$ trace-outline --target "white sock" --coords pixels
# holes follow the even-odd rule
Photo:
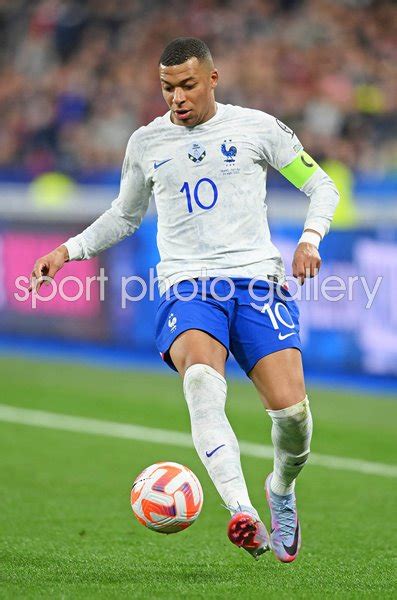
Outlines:
[[[185,397],[188,405],[190,416],[193,442],[197,452],[226,506],[235,509],[239,506],[252,508],[240,462],[240,454],[238,442],[225,413],[225,408],[227,388],[226,381],[216,370],[209,366],[202,364],[195,364],[188,368],[185,374],[183,385]],[[251,509],[256,513],[255,509]]]
[[[267,410],[273,422],[272,431],[272,440],[274,447],[274,468],[271,483],[271,488],[273,492],[279,495],[288,495],[294,491],[295,484],[295,480],[305,464],[308,458],[310,451],[310,443],[312,435],[313,426],[308,397],[306,396],[304,400],[292,406],[279,410]]]

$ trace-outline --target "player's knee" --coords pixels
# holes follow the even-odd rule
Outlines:
[[[295,405],[299,402],[293,395],[286,393],[282,393],[282,391],[278,391],[278,392],[266,395],[266,404],[271,407],[272,410],[284,410],[289,408]]]
[[[200,353],[198,356],[194,351],[193,353],[188,353],[180,362],[180,367],[178,370],[182,377],[185,378],[187,371],[191,369],[191,375],[193,378],[193,374],[197,375],[198,377],[203,374],[203,370],[195,367],[207,367],[218,373],[222,377],[222,371],[221,366],[218,361],[209,355]]]
[[[211,390],[215,392],[214,387],[225,393],[226,383],[224,377],[215,369],[211,366],[203,363],[196,363],[191,365],[186,369],[183,380],[184,393],[189,406],[191,399],[195,399],[201,396],[206,397]],[[223,399],[223,394],[210,393],[213,402],[215,402],[217,397]]]
[[[185,366],[184,381],[184,385],[187,385],[197,387],[202,385],[206,375],[206,369],[207,365],[202,363],[196,363],[189,365],[189,364]]]
[[[203,363],[195,363],[188,366],[185,371],[184,378],[184,384],[187,385],[195,386],[195,387],[204,385],[209,378],[214,378],[224,382],[224,379],[221,373],[220,373],[213,367],[209,364]]]
[[[292,387],[287,385],[271,390],[271,393],[267,393],[266,398],[267,404],[272,408],[276,410],[282,410],[287,409],[300,404],[304,400],[306,396],[304,385],[295,387],[296,386]]]
[[[272,438],[273,444],[277,447],[281,445],[286,452],[292,456],[299,458],[304,465],[309,455],[313,427],[309,401],[306,395],[305,399],[293,405],[281,410],[269,410],[268,412],[273,422],[272,431]]]

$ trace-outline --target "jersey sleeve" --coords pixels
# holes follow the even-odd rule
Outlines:
[[[271,166],[280,171],[296,159],[299,153],[303,150],[303,146],[293,130],[278,119],[267,114],[259,135],[259,147],[261,155]]]
[[[286,124],[268,114],[261,140],[260,148],[266,161],[275,168],[289,181],[296,187],[307,195],[310,200],[309,210],[305,222],[304,229],[310,229],[316,231],[323,238],[329,230],[335,210],[339,200],[338,190],[333,182],[311,156],[304,151],[301,143],[293,131]]]
[[[111,207],[81,233],[65,242],[69,255],[69,260],[77,260],[88,259],[97,255],[101,252],[117,243],[137,230],[147,210],[152,192],[151,180],[145,177],[139,150],[139,144],[134,133],[128,143],[122,169],[119,195],[112,203]]]

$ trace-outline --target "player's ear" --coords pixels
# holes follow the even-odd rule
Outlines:
[[[218,80],[218,73],[217,69],[213,69],[210,74],[211,88],[213,89],[217,86]]]

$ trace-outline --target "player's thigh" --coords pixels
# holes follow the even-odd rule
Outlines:
[[[269,354],[260,359],[248,374],[255,386],[266,408],[274,410],[279,410],[293,405],[303,400],[306,395],[301,354],[299,350],[295,348],[288,348]]]
[[[224,374],[224,365],[228,355],[229,347],[229,328],[228,305],[223,302],[212,297],[209,289],[203,289],[204,282],[181,281],[178,285],[177,295],[174,287],[171,291],[170,297],[164,296],[160,302],[156,317],[156,345],[166,364],[183,376],[187,368],[193,364],[200,363],[213,367],[220,373]]]
[[[190,329],[179,335],[172,344],[169,350],[169,353],[173,363],[180,374],[183,377],[187,369],[194,364],[205,364],[213,368],[223,376],[225,372],[225,364],[227,357],[227,351],[224,345],[207,333],[203,331],[195,329]]]
[[[306,398],[300,349],[301,345],[299,333],[299,308],[287,290],[281,290],[264,282],[257,282],[254,287],[255,301],[252,292],[241,287],[238,296],[238,307],[233,316],[231,331],[231,350],[239,364],[255,384],[266,407],[275,410],[285,408]]]

